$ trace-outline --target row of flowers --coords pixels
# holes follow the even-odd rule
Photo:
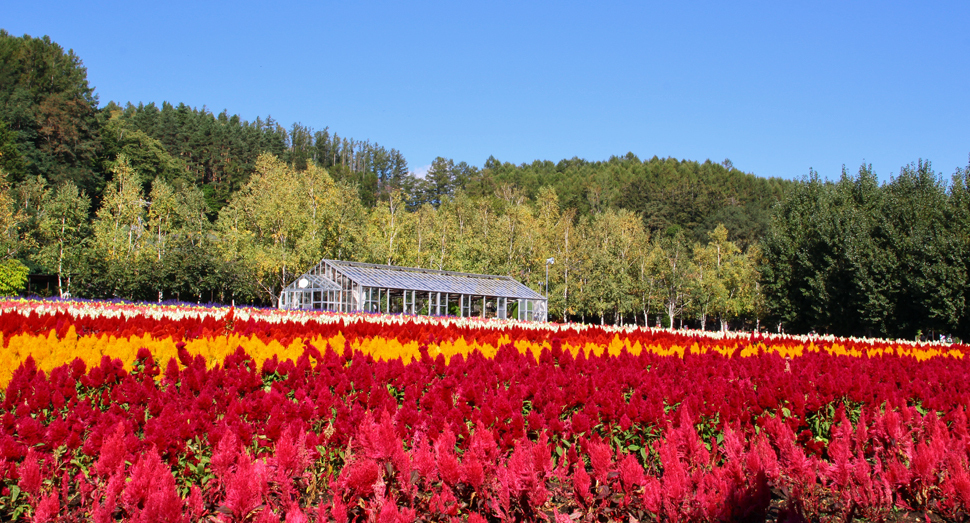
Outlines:
[[[182,303],[163,305],[157,304],[93,301],[76,301],[57,299],[40,300],[0,298],[0,313],[15,312],[26,315],[49,316],[64,314],[73,318],[109,318],[133,320],[177,320],[188,319],[226,322],[255,320],[263,324],[291,324],[313,329],[315,325],[336,324],[343,326],[353,323],[370,323],[381,327],[396,326],[437,326],[445,328],[466,328],[479,331],[507,331],[513,326],[519,332],[529,333],[529,337],[557,335],[561,337],[576,333],[595,337],[616,334],[621,336],[647,332],[671,333],[671,331],[627,325],[623,326],[569,323],[567,324],[443,316],[423,316],[358,313],[347,314],[326,311],[288,310],[249,307],[205,306]],[[847,341],[869,347],[913,347],[946,351],[966,346],[940,341],[916,341],[874,338],[852,338]],[[771,343],[779,342],[837,344],[848,340],[833,336],[776,334],[767,332],[758,334],[758,338]],[[739,331],[703,331],[677,330],[672,336],[696,339],[729,341],[749,338],[751,333]]]
[[[505,328],[396,318],[384,322],[353,317],[322,321],[265,321],[230,309],[193,316],[96,314],[97,304],[83,304],[84,315],[69,310],[10,309],[0,314],[4,369],[11,368],[0,411],[0,514],[4,519],[130,521],[282,521],[475,521],[507,519],[577,521],[659,518],[714,521],[747,518],[886,519],[901,511],[919,511],[954,520],[970,508],[970,427],[964,409],[970,399],[964,348],[850,340],[771,339],[748,335],[723,338],[645,330],[553,329],[507,322]]]
[[[418,348],[425,345],[433,355],[443,354],[447,361],[452,355],[479,352],[491,357],[499,347],[510,344],[537,357],[556,342],[573,355],[629,352],[637,356],[644,351],[663,356],[717,352],[723,355],[749,356],[767,352],[790,358],[818,352],[856,357],[909,356],[920,361],[938,357],[963,358],[967,346],[901,341],[782,336],[751,333],[716,333],[575,325],[561,325],[508,321],[374,315],[345,315],[276,310],[135,305],[111,303],[13,300],[0,303],[0,340],[6,349],[0,356],[0,386],[6,383],[13,370],[30,354],[45,372],[79,357],[89,366],[98,363],[102,355],[117,358],[130,365],[138,348],[148,347],[159,362],[175,357],[175,343],[187,342],[190,353],[203,355],[209,362],[218,362],[240,345],[259,362],[276,354],[280,359],[295,359],[305,343],[339,352],[352,349],[384,359],[401,357],[406,363],[418,356]]]

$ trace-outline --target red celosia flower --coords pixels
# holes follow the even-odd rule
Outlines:
[[[607,477],[612,467],[612,449],[600,439],[597,434],[591,439],[586,441],[583,446],[589,455],[595,478],[602,483],[606,483],[608,479]]]
[[[436,471],[437,469],[435,462],[434,456],[428,443],[422,443],[418,442],[415,446],[411,453],[413,466],[416,471],[425,479],[430,482],[435,480],[437,475]]]
[[[205,504],[203,498],[201,489],[197,485],[193,485],[190,490],[189,496],[185,501],[185,506],[187,514],[191,521],[201,521],[205,513]]]
[[[20,417],[17,422],[17,434],[21,441],[25,444],[32,447],[43,443],[46,432],[45,428],[40,420],[39,420],[28,415]]]
[[[575,465],[572,481],[574,494],[578,502],[582,504],[587,504],[590,497],[591,478],[586,471],[585,467],[581,460]]]
[[[625,491],[628,495],[632,493],[635,487],[644,485],[644,469],[632,455],[626,455],[620,462],[618,468],[621,482]]]
[[[461,478],[461,469],[454,451],[454,444],[455,440],[449,429],[439,437],[435,445],[435,461],[438,472],[447,485],[453,486],[459,482]]]
[[[333,517],[336,522],[341,523],[346,523],[348,520],[348,507],[339,497],[335,497],[329,505],[329,516]],[[321,509],[318,513],[318,521],[326,521],[326,514],[323,513],[323,509],[328,506],[321,503]]]
[[[120,467],[124,465],[127,453],[125,442],[125,428],[124,423],[120,422],[115,425],[115,429],[104,439],[98,459],[96,469],[99,475],[106,477],[112,474]]]
[[[137,463],[131,468],[130,475],[121,498],[122,505],[135,521],[154,522],[160,523],[180,520],[183,512],[182,502],[177,493],[174,478],[170,470],[162,461],[156,450],[153,449],[141,456]]]
[[[248,518],[263,502],[263,498],[268,494],[268,472],[265,465],[262,461],[253,462],[244,452],[238,458],[235,470],[230,476],[226,484],[226,496],[224,504],[238,521]]]
[[[231,430],[227,430],[217,444],[211,458],[210,462],[213,471],[218,479],[225,484],[227,480],[231,469],[240,458],[241,443],[235,433]]]
[[[57,493],[53,493],[46,496],[37,504],[34,515],[32,522],[41,523],[51,521],[57,521],[60,510],[60,505]]]
[[[309,523],[309,519],[297,505],[293,504],[287,509],[285,518],[284,523]]]
[[[351,495],[355,497],[364,496],[372,494],[374,485],[378,480],[380,476],[380,465],[375,461],[368,458],[364,458],[353,461],[345,466],[341,472],[338,481],[340,487],[348,490]]]
[[[27,451],[27,455],[18,469],[19,480],[18,485],[22,491],[35,496],[40,490],[42,481],[38,453],[31,448]]]
[[[277,468],[278,481],[283,481],[300,475],[310,463],[309,454],[306,447],[306,433],[299,429],[296,424],[291,424],[284,432],[282,436],[277,442],[275,449],[273,460]]]
[[[92,511],[92,517],[98,523],[107,523],[113,520],[113,515],[117,508],[117,499],[123,490],[125,485],[125,477],[123,473],[117,472],[110,477],[107,485],[104,490],[105,494],[104,501],[99,504],[96,500]]]

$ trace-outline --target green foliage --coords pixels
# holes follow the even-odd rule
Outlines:
[[[66,52],[49,38],[15,37],[0,29],[0,120],[5,121],[10,130],[15,131],[18,149],[24,160],[25,167],[22,171],[16,168],[11,170],[13,183],[38,174],[53,184],[71,181],[88,191],[99,191],[103,180],[95,168],[100,146],[100,125],[98,117],[97,100],[92,88],[88,86],[85,69],[80,59],[70,50]]]
[[[16,259],[7,259],[0,263],[0,296],[11,296],[19,294],[25,290],[29,269],[22,263]]]
[[[134,168],[141,172],[146,184],[158,176],[170,184],[192,185],[202,188],[210,216],[214,217],[233,195],[245,185],[254,170],[257,157],[264,151],[279,155],[286,151],[287,131],[271,118],[250,123],[224,111],[217,116],[204,109],[193,109],[184,104],[173,105],[165,101],[159,109],[154,103],[134,105],[128,104],[123,108],[111,103],[105,110],[110,116],[105,125],[105,149],[108,160],[125,153]]]
[[[144,207],[145,199],[139,174],[131,166],[126,157],[120,156],[112,172],[113,181],[106,188],[101,206],[94,221],[89,254],[89,273],[85,279],[90,293],[95,288],[101,291],[100,297],[134,297],[139,289],[143,287],[149,272],[140,262],[144,255],[148,240],[144,228],[145,218]]]
[[[823,182],[814,174],[793,188],[779,207],[764,242],[763,281],[766,297],[775,319],[791,330],[799,332],[815,330],[842,335],[881,335],[911,337],[920,329],[942,332],[962,332],[966,308],[968,234],[963,184],[959,172],[950,188],[932,170],[928,161],[904,167],[889,183],[880,185],[870,167],[863,165],[855,177],[845,173],[837,183]]]
[[[83,266],[83,249],[89,228],[88,215],[91,204],[90,199],[71,182],[66,182],[54,190],[46,193],[39,215],[38,224],[39,247],[35,255],[35,259],[43,269],[58,276],[58,288],[60,296],[70,295],[71,278],[80,273]]]
[[[103,112],[109,116],[102,130],[102,143],[106,168],[110,170],[120,155],[124,155],[129,163],[147,181],[159,178],[169,183],[193,183],[188,174],[188,168],[180,158],[172,156],[159,140],[153,138],[143,131],[136,128],[130,120],[124,118],[122,110],[111,102]],[[142,184],[147,187],[147,183]]]
[[[7,173],[11,173],[13,178],[23,178],[26,170],[26,164],[18,147],[18,133],[8,129],[8,125],[4,121],[0,120],[0,169]]]
[[[327,172],[311,163],[305,171],[297,171],[272,155],[264,154],[257,160],[256,171],[248,183],[220,213],[217,229],[224,240],[218,246],[220,260],[231,265],[260,292],[262,300],[272,303],[283,287],[326,255],[343,248],[338,244],[346,238],[346,231],[341,229],[346,208],[353,206],[346,201],[347,192],[329,176]]]
[[[709,314],[721,319],[723,329],[725,320],[748,312],[751,301],[746,294],[750,287],[749,282],[756,280],[756,275],[750,271],[753,266],[734,243],[728,240],[728,230],[723,225],[719,225],[708,234],[709,240],[706,245],[697,244],[694,248],[693,259],[695,270],[693,284],[695,297],[692,309],[699,317],[703,329],[706,325],[706,319]]]
[[[622,208],[640,214],[650,234],[685,231],[692,241],[705,241],[707,233],[723,223],[731,233],[733,240],[745,246],[755,243],[766,229],[772,204],[781,199],[791,182],[774,178],[765,179],[736,170],[727,160],[723,163],[684,161],[654,157],[644,162],[631,153],[622,157],[613,157],[604,162],[592,162],[576,158],[559,162],[541,161],[515,166],[489,157],[484,167],[467,185],[470,194],[486,197],[503,185],[510,185],[522,191],[527,198],[534,199],[543,186],[552,186],[558,194],[563,207],[576,209],[579,216],[598,213],[610,208]]]
[[[629,211],[609,209],[605,212],[583,218],[579,225],[581,237],[579,248],[581,257],[580,270],[585,277],[583,296],[587,309],[600,316],[601,322],[605,322],[605,318],[610,312],[612,323],[617,323],[620,315],[633,310],[634,295],[631,291],[634,285],[637,243],[645,241],[645,233],[639,216]]]
[[[112,180],[107,188],[92,225],[89,239],[80,250],[81,254],[77,269],[79,282],[77,287],[81,295],[95,297],[117,297],[142,300],[189,299],[201,300],[205,292],[212,299],[226,276],[214,253],[207,207],[201,190],[191,185],[172,185],[159,176],[148,182],[150,190],[145,194],[143,176],[131,164],[126,155],[120,154],[114,166]]]

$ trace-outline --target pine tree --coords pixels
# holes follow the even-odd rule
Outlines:
[[[100,192],[103,179],[95,169],[100,146],[100,123],[98,117],[97,98],[87,81],[86,72],[80,59],[70,50],[66,52],[48,37],[34,38],[27,35],[17,38],[0,29],[0,121],[6,122],[9,129],[16,132],[17,146],[27,167],[22,171],[15,170],[10,173],[13,183],[32,176],[41,175],[50,183],[57,184],[70,180],[89,191]]]

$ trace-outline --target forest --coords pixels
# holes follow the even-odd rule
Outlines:
[[[249,122],[238,115],[171,103],[101,102],[89,84],[81,58],[45,37],[13,36],[0,29],[0,293],[33,293],[88,298],[274,305],[281,289],[323,257],[512,276],[549,296],[552,320],[644,324],[669,327],[740,328],[880,336],[964,335],[970,328],[966,291],[970,242],[968,169],[959,169],[946,181],[924,159],[903,168],[885,184],[867,166],[832,183],[811,172],[802,180],[759,177],[735,168],[729,160],[703,162],[627,154],[596,162],[578,158],[515,164],[488,157],[480,167],[438,156],[424,177],[414,175],[400,150],[297,123],[286,127],[269,116]]]

